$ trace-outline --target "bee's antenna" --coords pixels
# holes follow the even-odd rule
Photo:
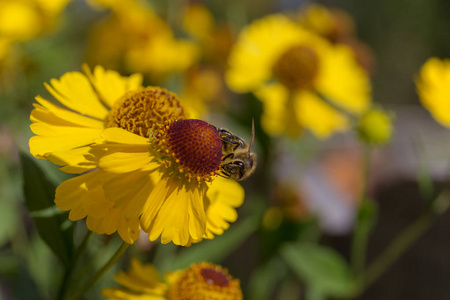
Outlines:
[[[248,153],[247,157],[249,157],[251,152],[251,150],[254,144],[255,137],[255,133],[254,118],[252,118],[252,126],[251,139],[250,144],[248,149]]]

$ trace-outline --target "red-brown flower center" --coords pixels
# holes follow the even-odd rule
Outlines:
[[[228,286],[230,282],[228,277],[223,273],[213,269],[209,268],[203,268],[205,269],[201,269],[200,273],[203,278],[204,278],[206,283],[223,287],[227,287]]]
[[[185,173],[188,178],[194,177],[198,182],[202,179],[206,181],[210,181],[212,176],[218,174],[222,156],[222,143],[219,135],[216,129],[205,121],[189,119],[179,120],[167,124],[164,129],[155,136],[159,152],[172,157],[173,162],[177,165],[180,172]]]

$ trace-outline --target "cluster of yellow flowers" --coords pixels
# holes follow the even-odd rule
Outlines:
[[[58,24],[60,14],[70,0],[56,0],[52,1],[38,0],[19,0],[15,1],[9,0],[0,0],[0,86],[6,88],[10,85],[17,67],[21,62],[21,57],[18,50],[18,45],[23,42],[33,39],[50,31]]]
[[[313,5],[294,18],[281,14],[270,15],[254,21],[242,30],[235,39],[229,27],[216,24],[212,15],[205,7],[198,4],[189,5],[183,10],[182,27],[187,38],[177,38],[172,28],[143,1],[89,0],[91,7],[110,10],[108,16],[92,30],[88,45],[87,62],[98,65],[92,69],[83,64],[83,72],[69,72],[44,86],[61,106],[38,95],[31,116],[33,136],[29,141],[30,151],[35,157],[48,160],[61,167],[61,171],[79,175],[63,182],[56,190],[55,203],[62,211],[70,211],[69,219],[74,221],[86,218],[87,228],[99,234],[118,233],[125,243],[133,244],[143,230],[151,240],[186,246],[220,235],[238,218],[236,210],[244,201],[244,189],[233,179],[232,173],[224,173],[224,164],[231,164],[234,172],[246,172],[245,161],[233,160],[236,150],[247,151],[250,158],[251,145],[230,133],[225,138],[218,127],[197,118],[207,112],[207,102],[222,96],[225,82],[234,93],[252,93],[262,104],[261,128],[270,136],[297,137],[306,130],[321,140],[354,127],[362,141],[374,146],[388,142],[392,133],[391,115],[372,103],[370,77],[373,61],[367,48],[354,38],[354,25],[348,15]],[[130,272],[116,275],[116,281],[126,288],[104,289],[104,295],[111,299],[242,299],[239,283],[218,266],[203,264],[169,274],[162,281],[154,268],[133,260]],[[67,0],[53,1],[30,0],[10,1],[0,0],[0,65],[14,42],[27,40],[43,33],[54,25]],[[450,128],[449,100],[446,96],[450,72],[450,62],[432,58],[425,64],[416,81],[418,92],[423,104],[441,124]],[[143,86],[143,78],[162,85],[170,76],[181,76],[180,98],[168,90],[155,86]],[[112,69],[121,69],[133,75],[123,76]],[[203,293],[201,297],[190,297],[188,293]]]

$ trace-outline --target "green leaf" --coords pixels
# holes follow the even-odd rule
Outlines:
[[[171,265],[168,269],[174,270],[188,267],[192,263],[205,261],[215,263],[219,263],[247,239],[251,234],[255,232],[259,224],[259,218],[252,216],[234,225],[221,236],[210,240],[205,240],[188,248],[185,248],[178,253]]]
[[[346,297],[353,293],[356,286],[351,274],[349,267],[342,257],[336,252],[330,248],[325,247],[313,244],[291,244],[284,245],[281,249],[281,254],[283,258],[296,275],[306,283],[308,287],[314,289],[314,294],[322,294],[334,297]]]
[[[47,180],[45,175],[33,160],[33,159],[22,153],[21,154],[22,170],[23,174],[24,186],[25,204],[33,219],[40,236],[67,268],[69,264],[73,253],[73,226],[66,226],[67,217],[67,213],[62,212],[56,208],[54,202],[55,186]]]
[[[281,278],[284,277],[287,272],[287,268],[285,263],[278,257],[274,257],[269,261],[265,264],[258,267],[252,274],[249,285],[248,291],[248,300],[263,300],[272,299],[272,295],[276,285],[280,282]]]

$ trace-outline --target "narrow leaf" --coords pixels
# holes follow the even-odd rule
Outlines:
[[[45,175],[33,160],[33,159],[22,153],[21,154],[22,170],[23,174],[24,186],[25,204],[33,219],[40,236],[67,268],[73,253],[73,226],[63,228],[62,225],[67,219],[67,213],[62,212],[56,208],[54,202],[55,186],[47,180]]]

